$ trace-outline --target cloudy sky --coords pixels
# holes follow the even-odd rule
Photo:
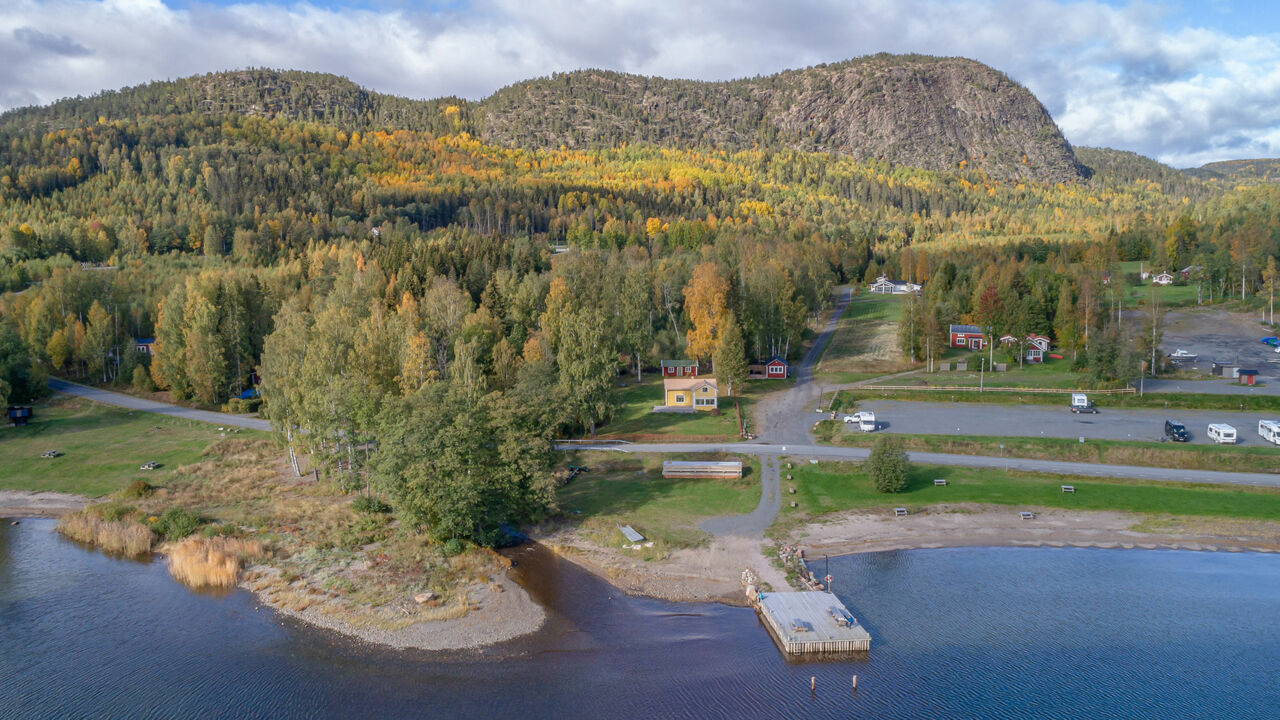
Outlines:
[[[996,67],[1031,89],[1044,103],[1072,143],[1134,150],[1180,167],[1244,157],[1280,157],[1280,9],[1269,0],[1152,0],[1144,3],[1123,0],[767,0],[367,0],[0,0],[0,110],[154,80],[249,66],[314,70],[342,74],[369,88],[412,97],[455,95],[477,99],[520,79],[592,66],[671,77],[729,79],[885,51],[968,56]]]

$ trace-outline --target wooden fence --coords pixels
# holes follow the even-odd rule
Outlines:
[[[1130,387],[1118,389],[1092,390],[1025,387],[932,386],[927,385],[903,386],[899,385],[861,385],[852,389],[858,391],[887,391],[891,392],[906,391],[972,392],[1002,392],[1032,394],[1064,394],[1081,393],[1095,395],[1114,395],[1137,394],[1137,389]]]

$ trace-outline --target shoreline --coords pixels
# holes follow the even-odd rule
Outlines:
[[[806,563],[825,557],[893,551],[977,547],[1039,547],[1280,553],[1280,522],[1242,521],[1221,518],[1155,517],[1111,511],[1075,511],[1038,508],[1034,520],[1022,520],[1016,510],[1004,506],[934,506],[902,518],[885,513],[850,512],[794,527],[784,538],[722,538],[700,547],[676,550],[667,559],[647,562],[585,541],[571,531],[560,531],[538,539],[563,559],[574,563],[629,595],[679,602],[712,602],[735,606],[746,606],[739,579],[744,567],[749,567],[776,590],[792,589],[759,549],[766,545],[785,543],[804,548]]]
[[[318,598],[299,611],[269,597],[273,588],[256,588],[251,573],[269,576],[277,575],[278,571],[260,566],[245,568],[237,587],[252,594],[262,607],[310,626],[335,632],[347,638],[400,650],[411,649],[439,652],[476,650],[531,634],[541,629],[547,618],[547,611],[503,571],[494,573],[488,585],[477,584],[467,588],[469,610],[460,617],[435,620],[423,619],[400,628],[386,629],[374,625],[360,626],[336,616],[339,609],[351,617],[372,618],[380,613],[389,614],[399,608],[392,605],[351,608],[331,598]],[[18,524],[27,519],[50,520],[81,509],[94,501],[86,497],[63,493],[16,491],[0,491],[0,517],[6,523]],[[152,561],[165,562],[164,553],[153,551]]]
[[[257,587],[252,579],[242,579],[238,587],[252,594],[261,605],[282,616],[365,643],[401,650],[420,650],[434,652],[467,651],[477,650],[535,633],[544,626],[548,611],[530,597],[528,592],[504,573],[494,576],[491,585],[471,588],[470,599],[482,598],[462,617],[436,620],[419,620],[403,627],[390,629],[367,625],[358,625],[335,614],[338,604],[322,602],[297,609],[287,607],[271,598],[271,589]],[[380,606],[360,609],[367,611],[366,617],[383,610],[393,610],[396,606]]]
[[[19,520],[26,518],[55,518],[82,509],[97,500],[81,495],[49,491],[0,490],[0,518]]]

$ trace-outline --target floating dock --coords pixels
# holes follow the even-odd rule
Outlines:
[[[870,650],[870,634],[861,626],[837,597],[830,592],[808,591],[804,592],[772,592],[759,594],[757,604],[762,620],[786,654],[865,652]]]

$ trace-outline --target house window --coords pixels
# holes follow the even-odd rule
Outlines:
[[[674,403],[678,405],[685,403],[685,396],[682,394],[676,394]]]
[[[695,400],[695,404],[699,406],[711,406],[715,405],[715,398],[700,398]]]

